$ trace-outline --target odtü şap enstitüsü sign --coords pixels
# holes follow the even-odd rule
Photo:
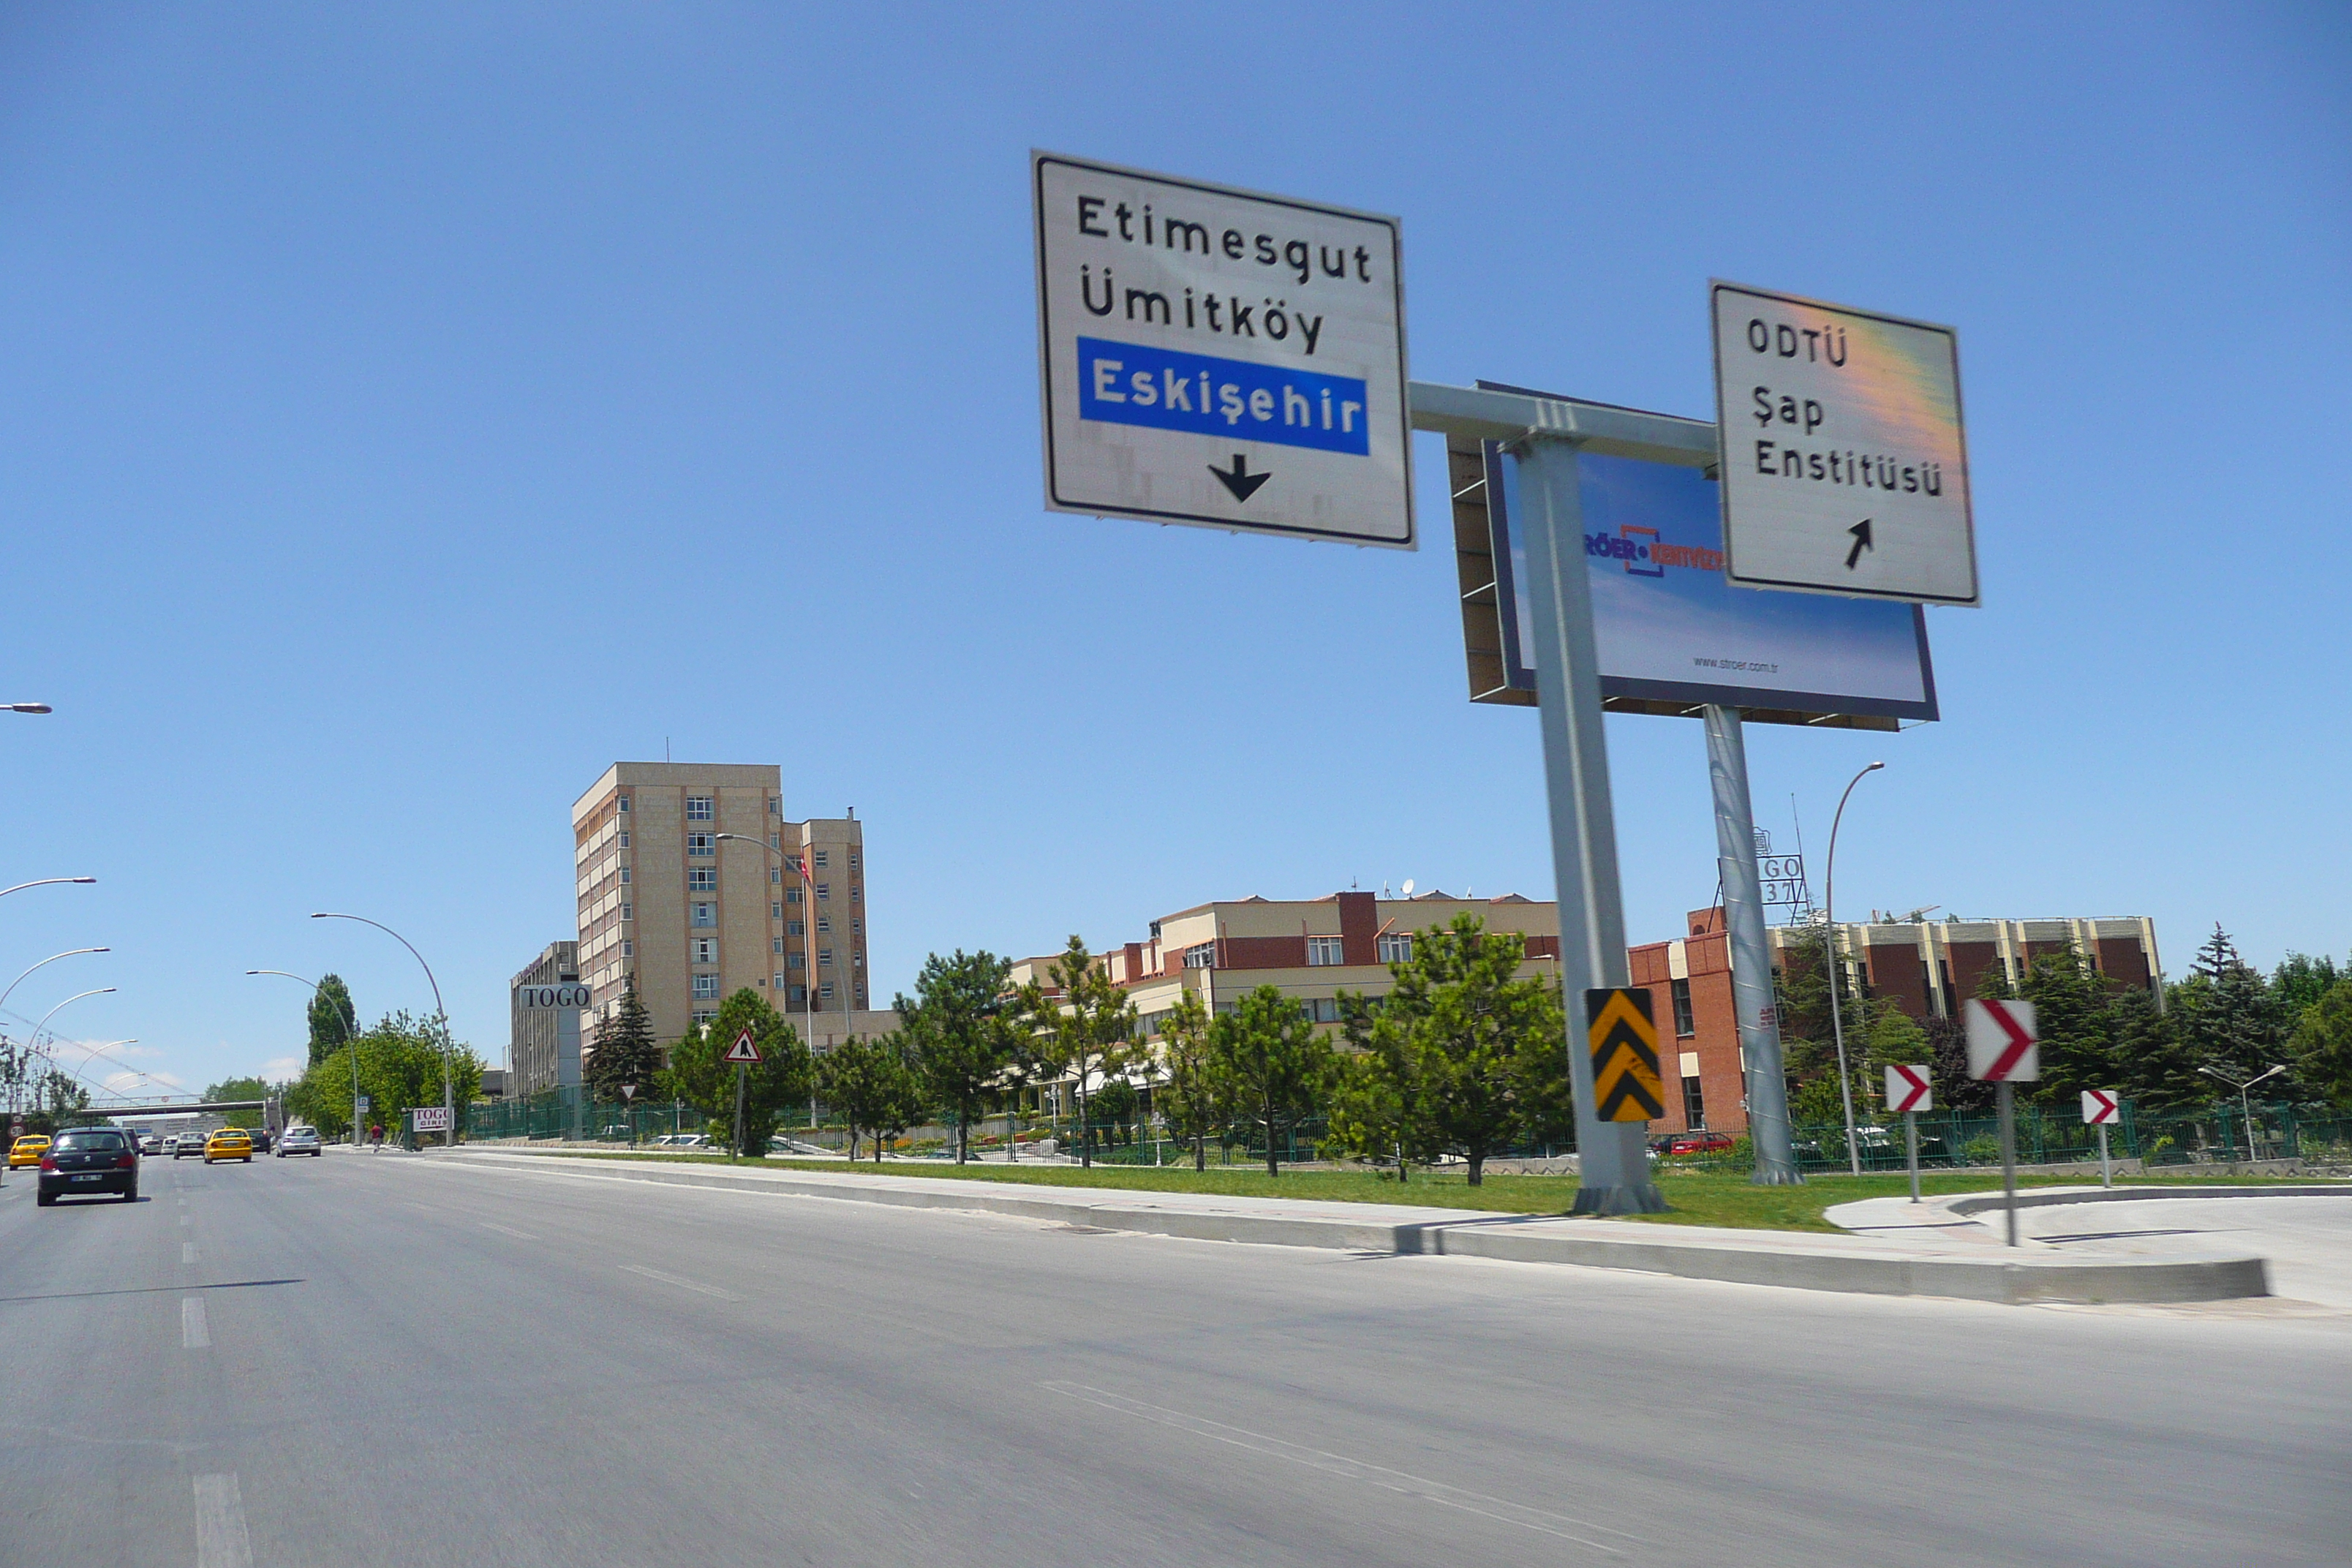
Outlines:
[[[1976,605],[1979,590],[1955,334],[1951,329],[1718,281],[1710,286],[1727,579],[1745,586],[1957,605]]]
[[[1413,548],[1400,235],[1397,219],[1034,152],[1032,163],[1037,254],[1046,503],[1049,509]]]

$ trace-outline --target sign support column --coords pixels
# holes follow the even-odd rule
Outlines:
[[[1757,1184],[1793,1184],[1802,1181],[1791,1149],[1780,1038],[1778,1033],[1741,718],[1737,708],[1709,703],[1704,716],[1731,964],[1738,1032],[1744,1062],[1749,1130],[1756,1158],[1752,1181]]]
[[[1573,1213],[1605,1215],[1661,1212],[1668,1207],[1648,1173],[1643,1123],[1601,1120],[1580,1003],[1587,990],[1625,986],[1629,977],[1589,576],[1584,549],[1577,440],[1530,433],[1512,446],[1529,513],[1526,531],[1534,603],[1538,701],[1560,925],[1560,979],[1577,1122],[1580,1181]]]

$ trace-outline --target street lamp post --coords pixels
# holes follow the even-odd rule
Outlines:
[[[2199,1070],[2237,1089],[2241,1094],[2249,1164],[2255,1160],[2255,1149],[2252,1132],[2250,1093],[2251,1088],[2286,1070],[2284,1065],[2277,1064],[2253,1078],[2241,1082],[2210,1067],[2200,1067]]]
[[[352,1142],[354,1151],[360,1147],[361,1120],[361,1086],[359,1064],[355,1045],[351,1035],[350,1025],[341,1008],[331,1006],[352,1058]],[[248,975],[274,975],[294,979],[310,988],[316,996],[320,990],[320,984],[290,972],[269,969],[254,969],[245,972]]]
[[[1846,802],[1852,791],[1864,776],[1885,768],[1885,763],[1874,760],[1855,774],[1841,795],[1830,839],[1825,881],[1824,914],[1832,1014],[1851,1174],[1860,1174],[1858,1147],[1837,978],[1842,963],[1838,952],[1838,935],[1834,914],[1834,861],[1838,828]]]
[[[426,975],[436,1003],[436,1022],[440,1026],[444,1061],[445,1110],[445,1146],[454,1147],[456,1131],[453,1064],[446,1007],[430,967],[412,943],[391,928],[367,917],[346,913],[321,911],[310,914],[311,919],[337,918],[365,923],[394,937],[415,956]]]
[[[108,986],[85,991],[68,997],[52,1007],[35,1026],[28,1037],[26,1050],[28,1055],[37,1047],[39,1037],[56,1013],[72,1003],[92,995],[113,993],[117,987]],[[15,1108],[12,1102],[12,1116]]]
[[[41,960],[21,973],[4,989],[0,989],[0,1009],[5,1009],[5,1000],[23,981],[40,968],[65,957],[110,952],[107,947],[91,947],[67,951]],[[16,1108],[13,1084],[9,1107],[12,1116]],[[19,886],[35,886],[40,883],[26,883]],[[47,880],[68,880],[61,879],[52,879]],[[28,1040],[27,1050],[31,1048]]]

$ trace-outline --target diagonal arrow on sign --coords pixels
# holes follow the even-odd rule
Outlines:
[[[1889,1110],[1899,1112],[1908,1112],[1929,1108],[1932,1091],[1929,1069],[1924,1066],[1889,1065],[1886,1068],[1887,1099]]]
[[[2033,1081],[2040,1078],[2034,1004],[2023,1000],[2002,1001],[1977,998],[1967,1002],[1967,1019],[1970,1077],[1986,1082]]]
[[[2095,1125],[2110,1123],[2118,1120],[2119,1104],[2116,1091],[2088,1089],[2082,1092],[2083,1117],[2085,1123]]]

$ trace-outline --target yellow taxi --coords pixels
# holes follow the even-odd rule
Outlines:
[[[52,1147],[52,1141],[47,1135],[27,1134],[17,1138],[10,1148],[7,1163],[10,1169],[37,1166]]]
[[[210,1134],[205,1141],[204,1151],[204,1163],[210,1163],[217,1160],[238,1160],[250,1163],[253,1157],[253,1145],[248,1133],[244,1130],[234,1128],[223,1128]]]

